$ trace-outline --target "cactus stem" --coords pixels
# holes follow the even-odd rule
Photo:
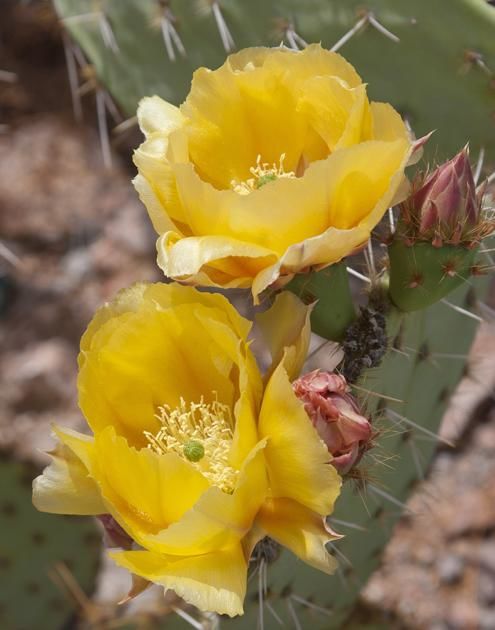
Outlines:
[[[346,269],[349,274],[363,281],[364,282],[371,284],[373,282],[368,277],[358,272],[352,268],[346,265]]]
[[[396,425],[401,426],[402,423],[406,424],[434,439],[447,445],[455,449],[455,444],[448,440],[443,438],[435,433],[422,426],[400,414],[391,409],[386,409],[385,412],[388,416]]]
[[[457,312],[465,316],[475,320],[475,321],[482,322],[483,320],[481,317],[471,312],[448,301],[444,298],[441,302]]]
[[[171,608],[174,612],[191,626],[199,630],[204,630],[204,625],[199,621],[193,617],[188,613],[182,609],[176,606],[172,605]]]

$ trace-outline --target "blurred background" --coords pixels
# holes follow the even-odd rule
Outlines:
[[[329,48],[337,43],[370,85],[371,98],[393,102],[419,135],[437,128],[426,157],[428,161],[448,157],[470,140],[473,162],[487,175],[495,165],[495,18],[485,0],[363,3],[346,1],[253,2],[245,14],[233,0],[208,22],[205,8],[192,2],[170,4],[114,0],[107,3],[75,0],[0,1],[0,627],[9,630],[115,627],[115,604],[128,588],[127,577],[111,567],[101,555],[101,532],[92,520],[40,515],[31,506],[31,480],[48,460],[42,452],[51,449],[50,422],[81,430],[82,422],[76,399],[76,359],[80,337],[97,306],[131,282],[161,280],[155,264],[154,233],[130,183],[134,171],[130,155],[141,139],[132,117],[139,96],[157,92],[177,103],[185,96],[194,66],[220,64],[228,49],[251,44],[284,44],[296,48],[320,39]],[[481,324],[464,377],[444,419],[441,435],[455,446],[441,444],[427,480],[419,486],[388,547],[381,567],[362,594],[363,619],[379,610],[387,620],[383,628],[495,629],[495,323],[488,321]],[[145,613],[153,605],[151,596],[135,603],[131,615]]]

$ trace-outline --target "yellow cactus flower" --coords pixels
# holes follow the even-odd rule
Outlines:
[[[339,55],[313,44],[297,52],[282,48],[250,48],[233,55],[216,71],[201,68],[195,72],[190,93],[179,109],[156,96],[143,99],[138,108],[138,120],[146,139],[134,154],[138,175],[133,182],[160,236],[157,243],[158,263],[167,277],[186,283],[225,287],[251,287],[255,298],[280,277],[286,279],[308,267],[321,268],[336,262],[364,244],[388,207],[404,193],[404,170],[413,148],[409,134],[398,113],[389,104],[369,102],[364,84],[352,66]]]
[[[97,312],[80,342],[79,404],[94,435],[85,435],[55,426],[58,442],[51,464],[34,483],[33,502],[39,510],[57,513],[103,515],[121,541],[129,540],[128,548],[110,552],[115,562],[139,577],[171,589],[199,609],[234,616],[243,612],[249,558],[257,540],[268,534],[309,564],[331,574],[336,565],[324,544],[336,537],[325,525],[325,516],[331,513],[340,489],[341,479],[329,461],[329,455],[291,386],[305,359],[309,337],[309,309],[290,293],[279,294],[271,310],[264,314],[261,325],[268,335],[274,364],[264,382],[249,347],[250,322],[240,316],[224,297],[173,284],[140,284],[124,291]]]

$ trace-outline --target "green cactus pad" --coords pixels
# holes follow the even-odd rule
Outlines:
[[[389,294],[392,301],[400,310],[407,312],[423,309],[439,301],[469,279],[477,250],[459,246],[446,245],[438,248],[426,242],[417,242],[413,245],[408,245],[398,239],[389,246],[390,272]]]
[[[493,42],[495,11],[485,0],[459,0],[455,2],[423,0],[374,0],[368,3],[357,0],[285,0],[281,2],[265,0],[219,0],[218,5],[237,49],[249,46],[291,44],[291,34],[286,28],[291,22],[295,32],[307,42],[320,42],[329,49],[362,18],[363,9],[371,9],[379,22],[400,39],[400,43],[390,40],[369,23],[338,50],[353,63],[369,87],[370,97],[375,100],[391,102],[410,122],[418,135],[437,130],[429,144],[432,156],[439,160],[452,155],[469,140],[474,152],[484,146],[488,160],[495,160],[495,136],[493,132],[495,49]],[[159,24],[159,4],[157,0],[102,0],[92,3],[87,0],[55,0],[55,6],[65,26],[80,45],[95,68],[100,79],[128,115],[133,115],[142,96],[157,94],[174,103],[179,104],[188,93],[192,72],[199,66],[214,68],[222,64],[227,55],[209,2],[170,0],[170,8],[176,19],[174,27],[185,49],[185,57],[175,48],[175,61],[169,58]],[[99,5],[104,9],[119,49],[115,50],[103,41],[101,17],[93,9]],[[200,4],[207,8],[201,12]]]
[[[58,562],[63,564],[83,591],[90,595],[94,587],[95,578],[99,567],[101,536],[93,520],[88,518],[54,516],[40,513],[32,506],[31,483],[37,472],[32,465],[14,461],[4,454],[0,459],[0,579],[0,627],[8,630],[62,630],[77,611],[75,601],[55,583],[51,577]]]
[[[339,263],[326,268],[318,272],[296,275],[286,288],[290,290],[308,304],[316,301],[311,316],[311,327],[313,332],[327,339],[337,341],[341,340],[346,329],[356,316],[355,308],[352,299],[347,271],[344,263]]]
[[[449,359],[450,353],[468,354],[477,325],[475,320],[459,313],[441,302],[427,309],[405,314],[393,308],[388,317],[387,328],[392,348],[378,368],[368,371],[359,382],[355,393],[366,405],[380,434],[377,439],[378,445],[367,454],[361,465],[363,481],[346,481],[329,524],[346,537],[332,545],[340,566],[336,575],[327,576],[307,566],[288,552],[284,550],[278,560],[267,568],[268,603],[288,628],[296,628],[290,607],[296,612],[300,628],[319,630],[342,629],[354,609],[360,592],[371,574],[380,564],[384,547],[390,539],[394,525],[404,511],[403,507],[413,489],[426,473],[438,443],[435,437],[448,401],[465,369],[464,361]],[[221,627],[250,630],[258,623],[259,613],[257,580],[253,580],[246,602],[246,613],[244,617],[221,622]],[[470,307],[472,289],[465,284],[454,292],[449,301],[466,309]],[[275,628],[279,625],[266,605],[264,615],[265,628]],[[488,278],[475,278],[473,284],[480,296],[487,290]],[[373,624],[359,624],[360,630],[377,627]],[[389,627],[384,621],[383,628]]]

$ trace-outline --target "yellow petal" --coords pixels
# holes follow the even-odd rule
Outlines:
[[[240,543],[232,547],[197,556],[168,556],[146,551],[113,552],[109,554],[116,563],[134,573],[174,591],[187,602],[202,610],[233,616],[243,614],[243,603],[246,592],[247,565]]]
[[[401,139],[409,143],[411,142],[411,137],[401,117],[395,109],[389,103],[372,102],[370,105],[372,120],[372,134],[370,139],[381,140],[392,142],[396,140]]]
[[[141,201],[146,208],[152,222],[153,226],[157,233],[162,233],[171,230],[178,231],[177,223],[174,223],[166,212],[162,203],[147,180],[142,175],[138,174],[133,180],[133,184],[138,194]],[[170,210],[170,204],[167,205]]]
[[[145,431],[156,432],[160,426],[156,417],[158,407],[167,404],[175,408],[183,397],[188,402],[197,402],[203,397],[206,402],[216,398],[233,409],[237,387],[231,376],[234,357],[227,355],[228,345],[223,350],[219,334],[205,324],[209,321],[222,323],[225,340],[237,333],[243,340],[247,336],[250,326],[223,297],[203,294],[190,288],[167,285],[141,285],[119,295],[116,301],[104,307],[96,315],[82,341],[79,379],[78,383],[80,404],[91,427],[96,432],[109,425],[116,427],[118,433],[127,437],[136,446],[146,446]]]
[[[167,134],[184,124],[184,119],[178,108],[157,96],[153,96],[144,98],[140,101],[137,112],[138,121],[141,131],[147,136],[155,132],[160,132]]]
[[[289,549],[304,562],[326,573],[331,574],[336,570],[338,564],[333,556],[329,554],[325,547],[326,543],[339,538],[326,528],[324,517],[289,499],[274,499],[266,502],[262,508],[257,518],[257,524],[272,538],[285,547]]]
[[[310,125],[325,141],[330,151],[361,142],[366,113],[369,106],[366,96],[366,88],[363,84],[351,89],[342,79],[335,76],[316,76],[306,81],[298,106],[301,115],[307,117]]]
[[[108,510],[104,503],[98,486],[89,474],[87,463],[89,453],[93,448],[93,442],[91,438],[83,435],[58,429],[56,434],[60,436],[67,435],[67,443],[59,443],[51,456],[53,461],[33,483],[33,503],[39,511],[61,514],[88,515],[105,514]]]
[[[329,464],[330,456],[325,445],[320,439],[304,409],[303,405],[295,396],[282,362],[273,373],[267,385],[259,420],[259,433],[261,438],[267,438],[268,442],[265,453],[271,490],[274,498],[291,498],[321,515],[326,515],[332,512],[334,503],[340,492],[341,480],[335,469]]]
[[[232,494],[222,492],[219,488],[213,487],[206,491],[190,511],[189,511],[177,522],[155,535],[150,535],[143,541],[146,548],[156,552],[177,555],[194,555],[212,552],[240,541],[249,530],[258,511],[266,497],[268,488],[263,453],[267,441],[263,441],[256,446],[248,457],[240,473],[238,483]]]
[[[228,288],[246,288],[251,286],[254,277],[269,264],[275,262],[277,258],[275,253],[255,244],[244,242],[234,238],[217,236],[193,237],[177,240],[177,236],[170,232],[163,235],[157,242],[158,257],[156,261],[166,276],[186,281],[212,286],[220,286]],[[218,272],[219,260],[224,263]],[[201,279],[198,283],[198,274]],[[204,274],[199,275],[202,270]]]
[[[186,218],[180,197],[178,192],[174,173],[169,160],[169,156],[171,152],[169,137],[159,133],[153,133],[135,152],[133,158],[141,176],[147,181],[154,197],[142,193],[134,182],[141,199],[147,208],[154,226],[157,231],[161,233],[163,224],[173,222],[176,228],[187,232]],[[141,180],[137,180],[138,185]],[[151,202],[151,206],[146,205]]]
[[[148,449],[137,450],[129,446],[124,438],[117,436],[113,428],[109,427],[95,437],[95,474],[106,502],[111,506],[111,513],[136,541],[141,542],[151,533],[155,533],[181,518],[196,502],[209,486],[208,481],[190,463],[173,453],[159,455]]]
[[[272,366],[268,371],[269,375],[280,362],[286,350],[285,366],[290,380],[294,380],[299,374],[306,359],[311,333],[310,319],[311,307],[304,304],[299,298],[289,291],[284,291],[277,295],[273,304],[268,310],[258,315],[257,320],[261,328],[264,337],[268,344],[272,360]]]

